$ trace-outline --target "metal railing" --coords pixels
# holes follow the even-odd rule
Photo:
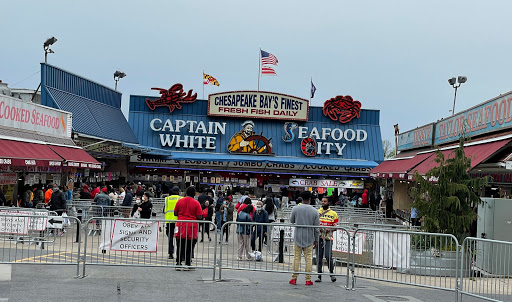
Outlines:
[[[76,233],[76,230],[81,230],[81,224],[79,220],[73,217],[47,216],[17,213],[8,214],[4,212],[0,214],[0,251],[0,263],[20,263],[43,264],[64,264],[77,266],[77,277],[79,272],[81,249],[81,232]],[[76,225],[80,226],[77,228],[73,227]]]
[[[311,275],[325,277],[332,276],[340,278],[347,289],[356,289],[356,278],[369,279],[453,291],[457,302],[465,295],[492,301],[512,301],[512,242],[466,237],[461,247],[453,235],[420,232],[407,230],[405,226],[378,225],[362,228],[363,224],[332,227],[318,226],[301,226],[288,223],[257,223],[225,222],[219,232],[211,221],[173,221],[177,228],[187,225],[198,225],[196,227],[180,229],[191,242],[178,241],[168,221],[161,219],[131,219],[111,217],[93,217],[83,223],[75,217],[62,217],[51,211],[19,208],[0,208],[0,263],[76,265],[76,276],[85,276],[87,265],[171,267],[178,269],[212,269],[213,281],[222,279],[227,270],[256,271],[297,274],[305,274],[305,262],[294,268],[293,259],[305,251],[295,249],[294,233],[298,229],[331,229],[333,233],[332,264],[318,258],[314,249]],[[180,258],[185,265],[176,261],[178,250],[194,256],[188,264],[185,255]],[[152,247],[139,247],[150,243],[146,239],[150,230],[153,235]],[[236,232],[238,228],[249,230],[245,239]],[[137,235],[129,229],[133,228],[142,234],[139,239],[134,239]],[[170,253],[169,237],[174,244],[174,251]],[[314,264],[319,262],[321,270]],[[220,274],[216,279],[216,269]],[[122,244],[131,244],[128,248]]]
[[[328,276],[335,278],[344,276],[347,290],[349,285],[349,269],[348,271],[350,238],[348,231],[341,227],[309,226],[304,226],[286,223],[264,223],[242,222],[226,222],[222,227],[222,235],[227,231],[234,235],[230,237],[234,244],[224,244],[220,246],[218,267],[219,271],[219,279],[222,279],[222,271],[226,269],[235,270],[258,271],[297,274],[316,275],[317,277]],[[312,248],[312,254],[318,255],[321,246],[322,252],[329,247],[333,250],[331,260],[324,265],[324,259],[315,258],[316,265],[309,264],[305,259],[302,263],[301,255],[304,251],[297,248],[293,240],[295,231],[314,230],[331,230],[334,234],[334,240],[319,240],[317,248]],[[294,260],[297,256],[299,265],[294,268]],[[346,273],[343,272],[343,263],[346,267]],[[330,244],[335,245],[332,249]],[[311,243],[315,240],[311,239]]]
[[[458,275],[459,245],[457,240],[453,235],[445,234],[425,233],[379,228],[358,229],[352,233],[353,250],[351,263],[352,281],[352,288],[355,288],[356,278],[363,278],[446,290],[458,292]]]
[[[460,290],[461,296],[466,295],[476,297],[490,301],[512,301],[512,242],[508,242],[468,237],[463,241],[462,250],[462,257],[460,265]]]
[[[213,270],[213,278],[215,278],[217,238],[217,234],[215,226],[212,222],[202,221],[179,220],[170,222],[163,219],[132,219],[124,218],[118,219],[111,217],[92,217],[84,225],[85,236],[83,254],[84,260],[82,276],[86,276],[86,267],[90,265],[120,266],[173,267],[179,270],[188,270],[197,268]],[[197,242],[199,226],[213,230],[214,241]],[[188,241],[175,238],[175,228],[180,229]],[[187,263],[188,254],[192,257],[191,263]]]

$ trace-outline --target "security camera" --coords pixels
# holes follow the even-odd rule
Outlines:
[[[466,82],[467,81],[467,77],[463,76],[458,76],[458,83],[459,83],[461,84]]]
[[[448,80],[449,84],[451,85],[455,85],[456,83],[456,79],[457,78],[453,77],[449,79]]]

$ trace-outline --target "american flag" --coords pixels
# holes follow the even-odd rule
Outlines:
[[[262,66],[261,74],[264,75],[277,75],[274,69],[270,67],[266,66]]]
[[[272,54],[265,51],[261,50],[261,61],[262,65],[267,64],[278,65],[278,59]]]

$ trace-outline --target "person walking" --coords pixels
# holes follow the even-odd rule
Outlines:
[[[239,247],[237,260],[239,261],[243,260],[244,251],[245,252],[246,260],[252,260],[254,255],[249,244],[250,235],[251,229],[251,225],[245,224],[238,224],[236,232],[238,235]],[[247,205],[242,211],[238,213],[236,222],[253,222],[250,215],[253,211],[253,205]]]
[[[134,205],[134,206],[132,210],[131,215],[132,217],[136,211],[140,211],[140,218],[145,219],[149,219],[151,218],[152,210],[152,204],[150,200],[150,196],[149,192],[145,192],[143,196],[142,197],[142,202]]]
[[[256,249],[256,239],[258,239],[258,251],[262,252],[262,246],[265,238],[267,234],[267,225],[256,225],[255,230],[251,235],[251,247],[254,252]],[[269,223],[268,215],[267,211],[263,209],[262,201],[257,201],[256,211],[253,215],[253,222],[260,223]]]
[[[313,248],[317,248],[319,233],[319,228],[314,228],[296,227],[294,235],[294,257],[292,278],[289,282],[290,284],[295,285],[298,277],[298,272],[302,254],[303,252],[306,264],[305,272],[306,271],[305,279],[308,286],[313,285],[311,278],[311,274],[306,274],[312,270],[312,254]],[[298,225],[315,226],[319,226],[319,213],[315,208],[310,205],[311,195],[310,191],[301,192],[302,204],[293,208],[290,217],[290,222]]]
[[[233,221],[233,216],[235,209],[235,207],[233,203],[231,195],[228,195],[226,198],[227,203],[225,209],[225,221],[223,222],[229,222]],[[225,226],[224,225],[225,243],[223,244],[227,245],[229,242],[229,234],[231,225],[229,224]]]
[[[108,191],[106,187],[103,187],[98,194],[94,197],[94,201],[93,201],[98,207],[96,213],[96,215],[100,217],[104,217],[108,216],[109,211],[109,207],[111,203],[110,197],[107,194]]]
[[[333,229],[329,228],[320,229],[320,234],[318,246],[316,251],[317,259],[317,272],[322,274],[323,262],[324,256],[327,261],[328,267],[331,274],[331,281],[335,282],[337,278],[333,275],[334,271],[334,265],[332,257],[332,251]],[[332,227],[337,225],[339,220],[338,215],[334,210],[330,209],[329,202],[327,197],[323,197],[321,203],[321,208],[318,210],[319,214],[319,221],[321,226],[327,226]],[[315,282],[321,282],[323,277],[319,274]]]
[[[210,232],[210,224],[206,222],[211,222],[211,221],[213,214],[213,208],[208,200],[205,200],[201,207],[202,207],[202,213],[203,213],[202,217],[205,222],[200,224],[201,238],[200,242],[204,242],[204,234],[206,231],[209,241],[211,241]]]
[[[221,231],[222,224],[224,213],[225,206],[224,199],[221,192],[220,194],[219,192],[219,196],[216,203],[215,208],[215,212],[216,216],[215,218],[215,222],[217,226],[217,232],[220,233]],[[222,239],[222,235],[221,238],[219,239]]]
[[[168,238],[168,259],[174,259],[174,235],[177,217],[174,211],[176,205],[180,197],[179,195],[180,191],[178,186],[174,186],[169,192],[169,196],[166,197],[164,201],[164,214],[166,222],[166,234]]]
[[[60,216],[62,216],[65,211],[66,213],[66,210],[67,202],[64,194],[61,189],[56,184],[53,188],[51,197],[49,203],[50,211],[54,211]],[[58,235],[61,236],[66,233],[66,229],[62,228]]]
[[[189,266],[191,266],[191,258],[197,239],[198,227],[198,223],[182,222],[182,220],[202,220],[202,212],[201,207],[198,201],[194,199],[196,191],[194,187],[193,186],[186,188],[186,196],[178,200],[174,209],[174,215],[176,215],[179,221],[176,223],[177,231],[176,235],[177,245],[176,265],[181,266],[183,261],[185,261],[186,268],[183,270],[195,270]]]

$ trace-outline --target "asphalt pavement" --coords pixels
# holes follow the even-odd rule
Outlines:
[[[76,266],[61,265],[7,264],[0,264],[0,302],[9,301],[128,301],[252,301],[276,301],[285,302],[310,301],[314,299],[320,301],[364,301],[368,302],[399,301],[456,301],[454,292],[369,280],[357,279],[356,290],[345,290],[346,279],[341,277],[334,283],[324,276],[324,282],[309,286],[305,285],[304,275],[300,275],[296,286],[287,284],[291,275],[282,273],[223,270],[222,281],[212,282],[212,270],[178,271],[172,268],[160,267],[141,267],[87,266],[87,276],[83,278],[75,278]],[[463,302],[482,301],[471,297],[464,297]]]

